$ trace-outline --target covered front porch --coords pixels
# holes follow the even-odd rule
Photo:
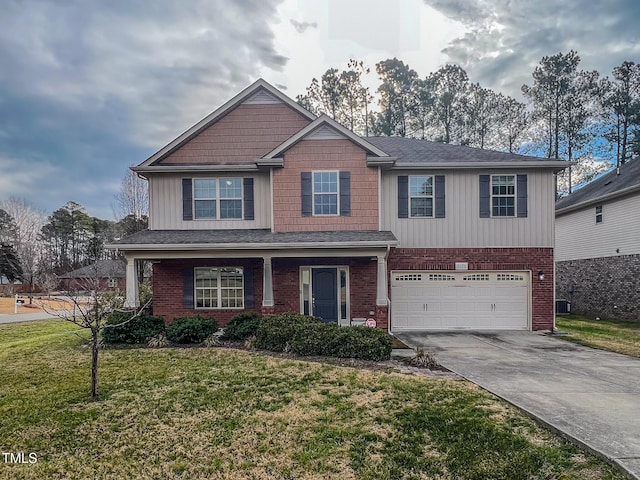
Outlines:
[[[136,262],[144,260],[153,262],[154,314],[162,316],[168,321],[179,316],[199,314],[214,317],[222,326],[241,311],[252,311],[265,315],[287,311],[294,311],[320,317],[329,322],[347,325],[367,319],[374,319],[378,327],[386,329],[388,325],[388,288],[387,261],[390,248],[397,243],[391,232],[330,232],[278,233],[264,232],[260,238],[253,233],[251,242],[241,242],[249,235],[244,231],[232,231],[240,241],[232,243],[216,241],[235,237],[222,235],[216,230],[207,243],[176,243],[180,234],[192,236],[193,232],[179,231],[161,235],[156,231],[141,232],[112,247],[123,251],[127,260],[127,307],[139,306]]]

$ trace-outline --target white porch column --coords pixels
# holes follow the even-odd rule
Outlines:
[[[130,308],[135,308],[139,307],[139,296],[138,279],[136,265],[136,258],[125,256],[127,261],[126,270],[126,297],[124,306]]]
[[[385,255],[377,255],[377,293],[376,306],[385,306],[388,304],[387,299],[388,295],[387,278],[387,264]]]
[[[271,256],[263,256],[263,298],[262,307],[274,307],[273,288],[272,269]]]

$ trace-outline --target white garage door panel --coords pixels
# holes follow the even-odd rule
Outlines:
[[[529,272],[420,272],[392,272],[391,292],[392,304],[392,330],[398,330],[519,329],[529,329]]]

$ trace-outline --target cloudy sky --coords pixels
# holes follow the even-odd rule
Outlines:
[[[542,56],[576,49],[582,58],[582,69],[595,69],[605,76],[624,60],[640,61],[639,0],[536,0],[285,0],[3,0],[3,12],[0,18],[0,201],[11,196],[23,198],[49,213],[70,200],[83,204],[91,215],[112,219],[112,199],[128,166],[139,163],[259,77],[263,77],[293,98],[329,67],[345,68],[350,57],[365,61],[371,68],[380,60],[397,56],[423,76],[451,61],[464,67],[473,82],[516,96]],[[373,73],[367,82],[375,87],[378,81]]]

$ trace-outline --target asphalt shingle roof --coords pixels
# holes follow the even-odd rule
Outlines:
[[[620,191],[635,187],[640,188],[640,160],[635,159],[628,162],[621,166],[619,176],[616,169],[614,169],[560,200],[556,204],[556,210],[568,208],[580,204],[593,202],[602,197],[614,194]]]
[[[308,243],[312,244],[325,243],[389,242],[398,241],[390,231],[329,231],[273,233],[268,229],[235,229],[233,230],[145,230],[114,242],[113,245],[132,245],[155,244],[161,245],[190,244],[256,244],[256,246],[264,244]]]
[[[434,162],[450,163],[463,162],[508,162],[555,161],[544,158],[515,154],[471,147],[433,142],[419,139],[400,137],[366,137],[365,140],[392,156],[397,158],[398,162],[407,163]]]
[[[109,259],[105,260],[100,260],[93,264],[69,272],[60,276],[60,278],[90,278],[96,276],[96,271],[99,278],[124,278],[126,275],[126,263],[120,259]]]

